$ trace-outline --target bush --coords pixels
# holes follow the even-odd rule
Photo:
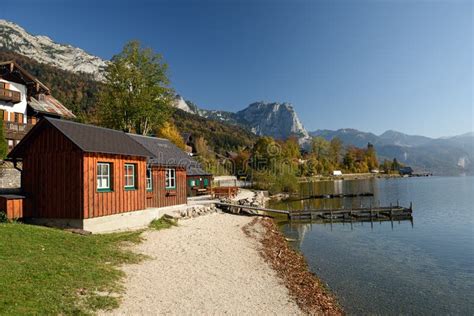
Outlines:
[[[0,223],[8,223],[9,221],[6,213],[2,211],[0,211]]]
[[[298,177],[295,175],[291,173],[286,173],[276,177],[275,182],[271,185],[270,190],[275,193],[282,192],[289,193],[293,193],[298,191]]]
[[[295,174],[288,172],[278,175],[276,175],[267,171],[262,171],[258,172],[254,171],[253,176],[253,188],[259,190],[268,190],[272,194],[280,193],[282,192],[289,193],[298,192],[298,178]]]

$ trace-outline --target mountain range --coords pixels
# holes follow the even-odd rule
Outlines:
[[[423,136],[411,135],[389,130],[380,135],[351,129],[306,131],[291,103],[267,102],[255,102],[238,112],[207,110],[178,95],[174,103],[175,107],[184,113],[179,118],[203,123],[203,119],[210,120],[249,131],[258,136],[271,136],[278,139],[283,139],[293,136],[298,137],[302,146],[308,146],[312,137],[319,136],[329,140],[338,137],[346,144],[364,148],[369,142],[375,145],[380,159],[391,159],[396,158],[401,162],[422,170],[430,171],[439,174],[472,174],[474,170],[474,137],[473,132],[457,136],[435,139]],[[103,71],[108,62],[81,49],[67,44],[58,44],[46,36],[30,34],[19,25],[0,19],[0,52],[6,52],[7,56],[19,54],[26,57],[24,60],[34,63],[38,62],[47,66],[42,68],[51,73],[60,74],[61,78],[69,77],[74,79],[58,81],[55,74],[51,80],[58,85],[62,85],[67,91],[59,91],[64,97],[63,102],[74,110],[83,110],[93,103],[95,90],[103,78]],[[87,79],[77,88],[81,76]],[[75,87],[78,90],[71,95],[69,87]],[[224,131],[229,130],[222,126],[220,130]],[[26,67],[31,71],[36,67]],[[236,145],[238,140],[233,134]],[[90,79],[98,81],[96,85]],[[72,96],[75,101],[69,102]],[[251,139],[246,135],[247,142]],[[188,124],[181,124],[184,128]],[[57,72],[54,68],[61,69]]]
[[[343,144],[362,147],[370,143],[374,145],[380,160],[396,158],[398,161],[411,166],[416,170],[421,171],[428,171],[438,175],[447,175],[474,174],[474,136],[472,132],[452,137],[434,138],[415,135],[409,135],[395,131],[389,130],[380,135],[364,132],[354,129],[340,129],[335,131],[327,130],[319,130],[309,133],[314,137],[322,137],[329,141],[336,137],[342,140]]]

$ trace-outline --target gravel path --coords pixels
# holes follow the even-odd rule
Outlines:
[[[272,314],[293,315],[302,313],[295,303],[289,296],[288,291],[276,274],[258,253],[260,245],[257,240],[246,236],[241,229],[253,218],[217,213],[178,222],[180,226],[166,230],[145,232],[145,242],[136,246],[136,250],[153,258],[136,265],[129,265],[122,267],[127,276],[125,281],[126,293],[119,308],[103,314],[121,315],[194,314]]]

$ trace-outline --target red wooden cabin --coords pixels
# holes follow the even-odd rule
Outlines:
[[[38,222],[62,226],[70,226],[99,231],[104,230],[113,230],[145,224],[142,219],[149,219],[154,208],[186,204],[186,175],[185,168],[174,163],[164,164],[156,156],[136,140],[137,136],[118,131],[57,119],[45,118],[38,123],[12,151],[8,156],[13,161],[22,161],[22,191],[26,198],[24,202],[23,217],[33,219]],[[126,218],[115,215],[128,214]],[[166,140],[162,140],[163,143],[172,144]]]

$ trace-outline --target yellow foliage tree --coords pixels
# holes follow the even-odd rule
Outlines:
[[[158,132],[158,136],[169,140],[173,143],[178,147],[184,150],[186,146],[178,130],[175,125],[169,122],[165,122]]]

